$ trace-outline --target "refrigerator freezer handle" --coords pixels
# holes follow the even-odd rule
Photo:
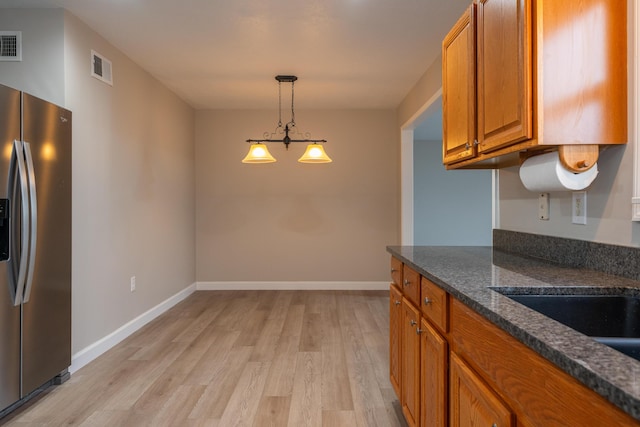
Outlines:
[[[24,149],[26,156],[27,174],[28,178],[30,205],[30,225],[28,266],[26,278],[26,283],[24,292],[23,303],[27,303],[29,300],[32,286],[35,263],[37,242],[37,222],[38,218],[37,213],[37,199],[35,173],[32,155],[29,143],[24,142]]]
[[[27,183],[27,176],[24,158],[24,151],[22,142],[14,139],[14,145],[13,156],[10,169],[11,173],[9,183],[11,197],[14,198],[15,180],[14,159],[18,167],[17,173],[20,186],[20,192],[22,209],[21,228],[21,245],[17,279],[13,270],[15,266],[15,259],[10,260],[11,266],[10,282],[15,278],[17,283],[10,283],[10,290],[14,306],[19,306],[22,302],[28,258],[29,231],[29,197]],[[10,237],[12,240],[15,236]]]

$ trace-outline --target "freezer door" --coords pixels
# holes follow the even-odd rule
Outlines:
[[[70,111],[23,93],[23,141],[30,147],[31,156],[26,161],[34,166],[30,171],[35,179],[35,192],[37,196],[37,224],[31,228],[37,230],[37,241],[36,245],[31,284],[27,283],[23,299],[22,358],[22,392],[23,396],[39,387],[70,366],[71,358],[71,115]],[[34,254],[30,250],[30,261]]]
[[[12,261],[3,256],[0,262],[0,411],[20,399],[20,307],[14,307],[12,294],[15,294],[15,283],[9,280],[9,274],[8,263]],[[0,85],[0,142],[2,150],[0,154],[0,199],[8,199],[9,172],[14,140],[20,140],[20,92]],[[0,244],[8,249],[9,244],[8,239],[9,219],[3,219],[0,228]]]

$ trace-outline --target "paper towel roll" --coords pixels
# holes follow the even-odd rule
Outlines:
[[[574,173],[566,169],[561,163],[558,152],[553,152],[531,157],[524,161],[520,168],[520,178],[525,187],[530,191],[539,192],[568,191],[575,191],[582,190],[588,187],[596,177],[598,173],[597,163],[587,171],[579,173]]]

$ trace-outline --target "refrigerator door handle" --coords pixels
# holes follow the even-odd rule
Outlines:
[[[17,176],[20,186],[21,206],[21,241],[20,256],[17,279],[13,270],[16,262],[14,258],[11,263],[10,282],[15,279],[15,283],[10,283],[10,291],[14,306],[21,305],[25,283],[25,279],[27,268],[30,224],[29,211],[29,197],[27,183],[27,176],[24,158],[24,151],[22,142],[14,139],[14,144],[13,155],[11,163],[10,190],[13,198],[16,195],[12,193],[15,188],[15,178],[16,176],[14,164],[18,164]],[[12,235],[10,239],[15,238]]]
[[[36,188],[35,171],[29,142],[24,142],[24,148],[26,156],[27,175],[28,179],[30,203],[30,225],[28,265],[27,273],[25,281],[25,285],[23,303],[27,303],[30,297],[33,279],[33,274],[35,265],[37,242],[37,225],[38,219],[37,210],[37,197]]]

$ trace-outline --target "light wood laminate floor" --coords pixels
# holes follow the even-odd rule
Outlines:
[[[67,383],[50,389],[0,422],[10,426],[53,426],[68,425],[91,426],[350,426],[404,426],[398,402],[388,379],[388,293],[380,291],[204,291],[197,292],[73,375]]]

